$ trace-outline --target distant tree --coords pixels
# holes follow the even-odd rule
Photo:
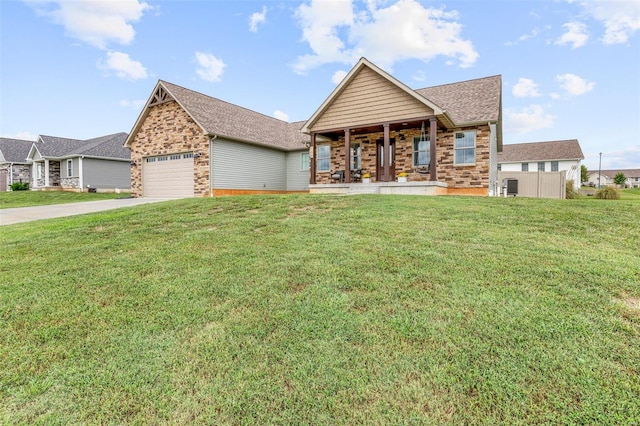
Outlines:
[[[581,165],[581,182],[588,182],[589,178],[588,177],[588,170],[586,166],[585,165]]]
[[[620,172],[616,174],[614,178],[614,183],[617,185],[624,185],[626,181],[626,176],[621,172]]]

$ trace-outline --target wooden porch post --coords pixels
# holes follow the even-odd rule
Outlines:
[[[384,173],[384,177],[383,181],[390,181],[391,179],[389,175],[390,173],[389,167],[390,163],[390,144],[389,123],[383,124],[384,132],[384,145],[383,149],[384,169],[383,167]]]
[[[345,129],[345,137],[344,135],[345,141],[345,154],[346,152],[345,159],[345,183],[350,183],[351,181],[350,165],[350,129]]]
[[[316,158],[315,160],[316,154],[316,133],[312,132],[311,135],[311,140],[310,163],[310,184],[316,184]]]
[[[430,131],[430,181],[437,181],[436,158],[436,148],[437,126],[437,119],[434,117],[430,119],[429,129]]]

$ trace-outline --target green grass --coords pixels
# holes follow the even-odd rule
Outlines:
[[[640,201],[640,188],[630,188],[626,189],[622,189],[620,194],[621,196],[621,200],[629,200]]]
[[[4,248],[0,268],[0,424],[132,423],[143,424],[638,424],[640,420],[640,272],[638,252],[640,204],[628,201],[556,200],[508,198],[363,196],[251,196],[229,198],[180,200],[95,214],[2,227],[0,246]]]
[[[23,207],[58,204],[88,201],[93,201],[118,198],[128,196],[126,193],[84,193],[57,191],[48,192],[44,191],[15,191],[11,192],[0,192],[0,209]]]

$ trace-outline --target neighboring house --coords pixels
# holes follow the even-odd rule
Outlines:
[[[7,138],[0,138],[0,191],[8,191],[13,182],[29,183],[31,179],[31,164],[27,160],[27,156],[34,141],[29,141]]]
[[[574,180],[574,188],[578,189],[581,183],[580,178],[581,162],[584,158],[579,142],[575,139],[567,140],[511,144],[504,144],[502,153],[498,155],[498,170],[506,172],[555,172],[566,171],[566,181]]]
[[[28,161],[32,162],[32,179],[31,190],[64,190],[83,191],[92,188],[102,191],[129,190],[130,186],[130,152],[122,146],[127,137],[127,133],[119,133],[86,140],[71,139],[41,135],[32,145],[27,156]]]
[[[303,123],[290,123],[252,111],[165,81],[159,80],[138,118],[125,144],[131,151],[131,192],[134,197],[193,197],[258,193],[277,193],[307,191],[309,184],[309,164],[308,137],[299,133]]]
[[[588,181],[590,185],[600,186],[615,185],[614,178],[618,173],[622,173],[626,177],[625,186],[631,188],[640,188],[640,169],[621,169],[617,170],[612,170],[588,171]],[[600,183],[598,182],[600,177]]]
[[[311,192],[351,193],[356,192],[422,194],[449,194],[494,195],[497,190],[497,154],[502,146],[501,93],[501,76],[495,76],[415,90],[410,88],[363,57],[303,126],[303,131],[311,136]],[[363,176],[371,182],[360,183]]]

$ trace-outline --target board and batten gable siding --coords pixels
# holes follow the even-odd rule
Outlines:
[[[283,191],[287,190],[286,153],[272,149],[218,138],[211,143],[211,165],[212,189],[263,190],[270,190]]]
[[[129,161],[102,160],[98,159],[83,158],[83,186],[89,185],[93,188],[104,189],[129,189],[131,186],[131,167]],[[63,166],[66,168],[66,161]]]
[[[434,111],[368,67],[364,67],[333,101],[312,126],[310,130],[336,129],[391,121],[425,117],[434,114]]]
[[[309,189],[310,172],[309,169],[303,170],[302,165],[302,158],[303,154],[309,154],[309,150],[306,149],[302,151],[295,151],[286,153],[286,178],[287,184],[286,191],[305,191]]]

